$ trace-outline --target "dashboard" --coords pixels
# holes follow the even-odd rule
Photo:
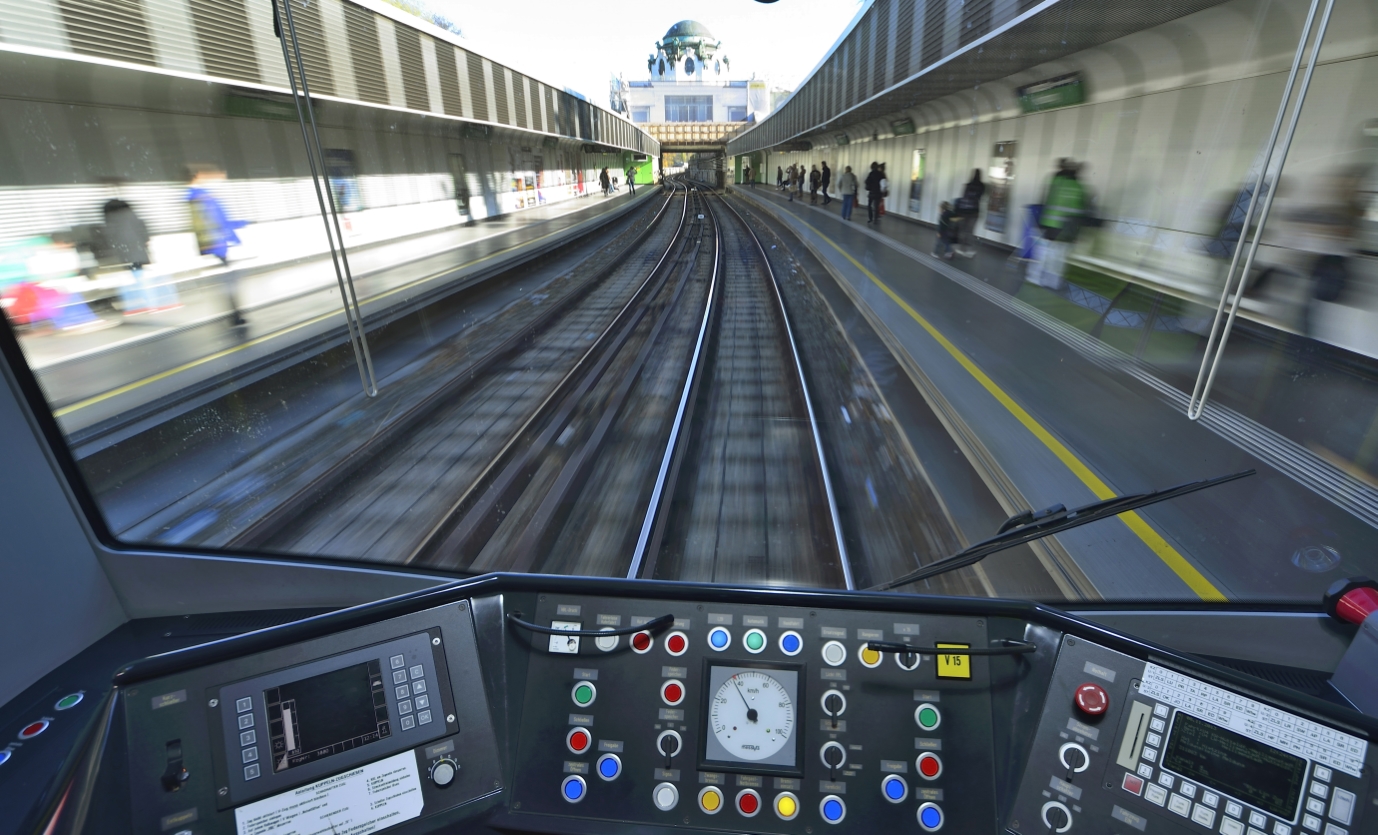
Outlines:
[[[523,575],[489,575],[144,659],[121,667],[30,830],[48,832],[286,835],[290,833],[452,832],[647,833],[679,831],[776,833],[879,832],[1353,835],[1378,831],[1378,789],[1372,778],[1378,723],[1356,712],[1168,650],[1037,604],[952,598],[740,588]]]

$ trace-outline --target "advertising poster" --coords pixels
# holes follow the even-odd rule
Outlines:
[[[1016,143],[1012,141],[995,143],[987,180],[985,230],[994,233],[1005,233],[1007,222],[1009,196],[1015,171],[1015,157]]]
[[[916,215],[921,212],[923,182],[925,174],[926,153],[925,149],[914,149],[911,170],[911,180],[909,196],[909,211]]]

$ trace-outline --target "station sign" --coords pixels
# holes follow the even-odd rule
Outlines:
[[[915,134],[916,130],[915,124],[912,118],[904,118],[904,119],[893,121],[890,123],[894,136],[905,136]]]
[[[1079,104],[1085,100],[1085,91],[1081,72],[1073,72],[1017,88],[1017,97],[1024,112],[1031,113],[1049,110]]]

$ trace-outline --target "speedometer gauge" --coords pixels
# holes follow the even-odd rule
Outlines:
[[[770,758],[789,742],[795,726],[795,708],[791,693],[767,670],[746,670],[731,676],[719,686],[713,698],[710,715],[712,733],[725,750],[741,759],[754,762]]]
[[[797,666],[770,663],[737,665],[710,665],[705,697],[704,762],[728,767],[736,765],[766,770],[782,769],[792,771],[798,767],[798,715],[800,676]]]

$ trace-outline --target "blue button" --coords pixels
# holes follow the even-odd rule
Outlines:
[[[585,788],[583,781],[574,775],[565,779],[562,789],[565,799],[571,802],[576,802],[582,798]]]
[[[782,649],[787,653],[792,654],[799,651],[801,644],[800,639],[796,636],[792,634],[788,634],[782,637],[781,642]]]
[[[886,779],[884,788],[886,796],[890,799],[897,801],[903,799],[906,793],[906,787],[902,779],[897,777],[891,776]]]
[[[943,817],[941,810],[937,805],[927,804],[919,812],[920,822],[923,827],[931,831],[937,829],[942,825]]]
[[[601,776],[605,779],[611,780],[617,776],[620,770],[620,764],[616,758],[609,755],[605,755],[598,761],[598,768]]]
[[[4,763],[10,759],[12,753],[9,749],[0,750],[0,764]]]
[[[844,813],[844,808],[840,800],[831,799],[826,801],[823,807],[823,814],[826,819],[833,822],[840,821]]]
[[[710,632],[709,640],[711,645],[715,648],[720,649],[724,648],[730,643],[730,637],[726,630],[720,628],[716,628]]]

